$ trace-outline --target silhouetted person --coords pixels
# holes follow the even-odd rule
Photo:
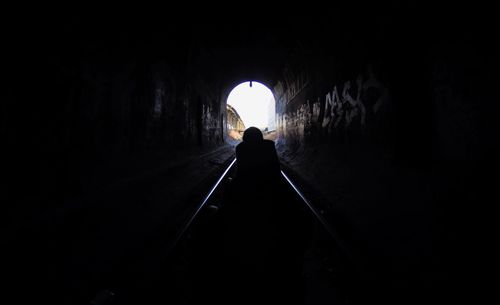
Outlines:
[[[224,238],[221,270],[214,272],[221,276],[226,298],[222,304],[249,304],[272,303],[293,304],[300,303],[301,273],[303,254],[301,235],[305,234],[304,222],[298,214],[281,176],[279,159],[273,141],[264,139],[262,133],[258,128],[250,127],[244,131],[243,142],[236,147],[237,169],[231,193],[222,209],[220,222],[223,227],[220,234]]]
[[[237,172],[237,179],[242,181],[247,184],[252,183],[261,185],[265,183],[274,182],[280,178],[280,165],[275,146],[273,141],[264,139],[261,131],[255,127],[250,127],[244,131],[243,142],[236,146]]]

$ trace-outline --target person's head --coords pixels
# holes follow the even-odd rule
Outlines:
[[[244,132],[243,137],[243,141],[249,143],[255,143],[263,140],[263,135],[259,128],[253,127],[248,127]]]

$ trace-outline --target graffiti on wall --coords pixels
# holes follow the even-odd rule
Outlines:
[[[317,97],[314,102],[308,100],[292,112],[282,109],[278,116],[278,123],[280,131],[285,136],[297,136],[301,139],[307,134],[309,127],[315,124],[325,131],[327,134],[339,129],[348,130],[356,126],[362,129],[367,125],[368,117],[373,118],[381,111],[382,106],[389,101],[389,95],[387,87],[375,77],[371,68],[369,66],[365,75],[359,74],[355,80],[348,80],[341,84],[334,85],[332,90],[327,92],[324,96],[324,103],[321,103],[323,97]],[[285,106],[288,101],[285,100]]]
[[[202,132],[205,138],[206,138],[210,141],[212,141],[216,138],[216,134],[218,131],[218,116],[210,105],[202,104],[202,124],[203,128]]]
[[[321,126],[329,131],[339,127],[342,123],[344,128],[349,128],[353,123],[357,121],[361,127],[365,127],[367,114],[369,112],[376,115],[379,111],[382,105],[388,101],[389,97],[387,88],[379,81],[375,77],[371,68],[368,68],[368,77],[364,80],[362,74],[358,75],[354,86],[349,80],[344,83],[340,94],[337,86],[334,86],[333,90],[327,93],[325,99],[325,114]],[[370,89],[378,93],[375,100],[366,94]]]
[[[158,118],[161,116],[163,108],[163,104],[165,99],[165,91],[163,86],[155,88],[154,95],[153,115],[154,118]]]
[[[305,69],[302,69],[297,72],[296,78],[289,75],[285,79],[284,83],[280,81],[277,84],[274,88],[274,92],[278,98],[278,104],[284,105],[284,104],[288,103],[292,100],[301,92],[306,88],[309,83],[309,75]]]

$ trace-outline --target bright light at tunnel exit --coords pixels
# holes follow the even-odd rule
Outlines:
[[[270,89],[258,82],[252,81],[252,85],[250,88],[250,81],[239,84],[230,93],[227,100],[227,104],[231,105],[238,113],[246,128],[253,126],[263,129],[270,126],[269,120],[275,117],[269,112],[274,112],[274,97]]]

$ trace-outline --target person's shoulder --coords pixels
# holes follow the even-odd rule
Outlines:
[[[242,142],[238,144],[237,144],[235,148],[236,153],[237,152],[245,149],[245,148],[247,144],[248,143]]]
[[[235,146],[236,149],[246,146],[247,143],[243,142],[241,142]]]
[[[275,146],[275,142],[271,140],[265,139],[263,140],[264,144],[264,145],[271,146]]]

